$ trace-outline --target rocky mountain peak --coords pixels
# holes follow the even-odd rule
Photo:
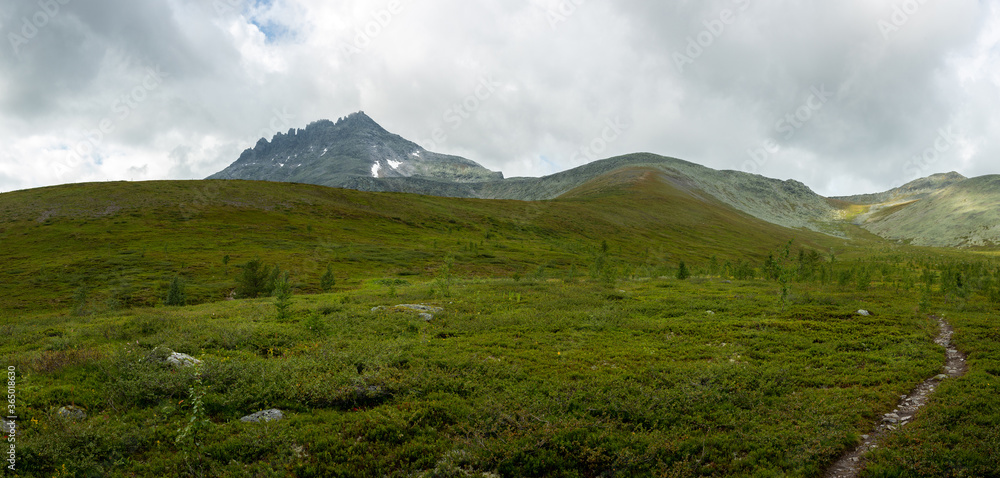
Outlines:
[[[468,159],[429,152],[415,143],[387,131],[362,111],[332,121],[324,119],[311,123],[304,129],[291,129],[286,133],[278,133],[269,141],[263,137],[253,148],[245,150],[236,162],[208,179],[239,179],[296,182],[334,186],[344,186],[356,183],[356,179],[411,178],[462,183],[503,179],[501,173],[490,171]]]

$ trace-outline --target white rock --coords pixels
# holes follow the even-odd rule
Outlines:
[[[871,316],[871,312],[863,309],[857,312],[858,315],[865,316]]]
[[[183,353],[173,352],[166,358],[166,362],[176,367],[181,368],[191,366],[202,363],[202,361],[191,356]]]

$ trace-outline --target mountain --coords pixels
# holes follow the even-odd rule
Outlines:
[[[989,177],[969,179],[956,172],[932,175],[882,193],[830,198],[821,197],[799,181],[774,179],[737,171],[720,171],[675,158],[639,153],[605,159],[544,177],[504,179],[502,173],[490,171],[469,159],[430,152],[410,141],[387,131],[361,111],[336,121],[319,120],[302,129],[276,134],[272,140],[261,139],[254,148],[246,150],[235,163],[208,179],[238,179],[305,183],[373,192],[401,192],[443,197],[540,201],[599,194],[613,173],[632,170],[655,171],[659,179],[706,201],[718,202],[749,216],[792,229],[807,229],[840,237],[847,235],[847,224],[857,225],[881,237],[926,246],[961,247],[1000,244],[1000,214],[1000,191]]]
[[[431,152],[384,129],[361,111],[334,122],[324,120],[315,122],[302,129],[277,134],[271,141],[262,138],[253,149],[247,149],[232,165],[207,179],[238,179],[304,183],[376,192],[403,192],[446,197],[525,200],[530,201],[554,199],[602,175],[621,168],[648,167],[658,169],[684,187],[693,187],[731,207],[757,218],[787,227],[837,233],[829,223],[838,216],[836,208],[798,181],[781,181],[734,171],[718,171],[685,161],[645,153],[628,155],[599,161],[545,177],[504,179],[502,173],[493,172],[468,159]]]
[[[238,179],[304,183],[340,187],[350,187],[363,184],[356,181],[361,178],[412,178],[449,183],[479,182],[503,179],[502,173],[490,171],[476,163],[464,158],[430,152],[416,144],[387,131],[361,111],[336,121],[322,120],[310,124],[304,129],[290,129],[287,134],[278,133],[269,141],[262,138],[253,148],[245,150],[239,158],[228,167],[207,179]]]
[[[993,175],[955,181],[938,189],[919,194],[914,199],[887,206],[873,204],[872,211],[864,215],[858,225],[884,238],[908,242],[915,245],[942,247],[979,247],[1000,245],[1000,176]]]
[[[539,178],[513,178],[502,181],[476,185],[480,197],[528,200],[541,200],[558,198],[591,182],[603,175],[626,168],[651,168],[663,173],[663,178],[675,186],[718,201],[753,217],[793,229],[803,228],[840,235],[839,228],[833,223],[839,215],[838,210],[825,199],[800,182],[792,180],[784,181],[736,171],[720,171],[682,160],[648,153],[638,153],[593,162],[570,170]]]
[[[900,187],[881,193],[857,195],[853,196],[831,198],[855,204],[866,205],[878,205],[889,206],[924,198],[949,186],[966,180],[967,178],[956,172],[952,172],[944,174],[935,174],[928,177],[915,180]]]
[[[854,224],[884,238],[922,246],[945,247],[979,247],[1000,245],[1000,176],[986,176],[969,179],[955,171],[922,178],[882,193],[830,198],[836,203],[841,203],[842,208],[849,211],[845,218]]]

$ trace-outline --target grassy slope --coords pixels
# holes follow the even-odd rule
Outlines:
[[[887,209],[873,216],[863,227],[888,239],[906,239],[917,245],[945,247],[962,247],[995,246],[1000,243],[1000,214],[997,207],[1000,202],[1000,176],[984,176],[959,182],[915,202]]]
[[[290,271],[300,291],[315,292],[325,266],[331,263],[343,286],[356,286],[361,279],[403,275],[432,276],[451,255],[460,273],[494,277],[536,272],[541,267],[586,269],[601,242],[607,240],[612,256],[622,268],[675,266],[679,260],[700,265],[716,254],[721,260],[760,256],[795,237],[818,248],[841,247],[844,241],[778,227],[748,217],[714,201],[704,201],[652,177],[604,196],[540,202],[452,199],[391,193],[368,193],[315,186],[260,182],[226,181],[79,184],[0,194],[0,258],[6,266],[0,273],[0,282],[25,285],[0,296],[0,309],[6,313],[69,307],[79,286],[90,287],[95,309],[116,288],[131,288],[136,305],[154,305],[162,298],[167,282],[178,273],[192,285],[188,293],[195,302],[222,300],[234,286],[235,265],[259,256]],[[223,264],[224,255],[232,256],[228,267]]]
[[[297,185],[247,182],[173,182],[76,185],[0,195],[3,282],[28,286],[8,289],[0,318],[0,354],[20,371],[22,476],[51,476],[58,473],[125,476],[462,476],[460,469],[510,476],[815,476],[918,381],[937,372],[944,353],[930,342],[934,322],[913,312],[921,285],[905,285],[916,262],[970,259],[969,254],[898,247],[863,234],[853,242],[775,227],[723,206],[659,171],[633,169],[606,175],[559,200],[535,203],[443,199],[397,194],[374,194]],[[973,373],[951,386],[926,414],[934,419],[878,458],[874,476],[895,476],[933,464],[944,448],[965,450],[946,470],[978,472],[1000,444],[992,432],[1000,422],[987,385],[996,373],[996,339],[990,330],[996,307],[975,296],[945,303],[935,295],[926,307],[941,311],[959,308],[956,340],[969,352]],[[132,284],[141,302],[156,303],[164,280],[181,272],[198,300],[218,300],[233,286],[234,265],[257,255],[293,271],[299,294],[312,291],[328,262],[341,278],[336,293],[296,296],[291,321],[276,321],[272,299],[225,301],[186,307],[104,311],[99,298],[122,277]],[[837,273],[867,268],[875,276],[865,287],[794,283],[784,303],[777,283],[627,279],[665,273],[681,258],[700,267],[709,257],[761,259],[791,240],[822,251],[838,249]],[[161,344],[205,359],[202,390],[207,428],[195,432],[203,447],[177,441],[178,431],[193,417],[190,370],[178,372],[140,360]],[[581,280],[604,239],[615,271],[611,282]],[[407,312],[371,310],[375,306],[427,301],[446,310],[428,323]],[[76,318],[65,311],[82,278],[97,290],[88,305],[95,313]],[[241,415],[269,407],[286,409],[290,420],[260,427],[239,423]],[[85,407],[90,417],[81,423],[61,420],[53,412],[66,403]],[[952,409],[964,412],[963,432],[978,438],[968,442],[945,430]],[[445,256],[455,256],[455,280],[441,274]],[[366,278],[404,278],[395,287]],[[877,312],[868,319],[853,314],[860,307]],[[228,277],[220,259],[232,255]]]
[[[39,477],[68,463],[70,472],[135,473],[141,476],[178,476],[197,469],[211,476],[401,476],[438,469],[436,476],[454,476],[456,466],[508,476],[598,476],[616,471],[627,475],[726,476],[760,473],[814,476],[920,379],[935,372],[944,355],[930,341],[932,322],[912,316],[907,302],[888,300],[877,293],[827,292],[797,286],[796,300],[781,308],[772,284],[661,280],[619,283],[613,290],[595,284],[505,280],[456,281],[448,296],[430,293],[423,283],[297,298],[292,321],[276,322],[270,300],[217,303],[179,309],[140,310],[77,320],[50,316],[6,325],[4,352],[22,373],[23,468]],[[202,358],[206,416],[213,424],[200,433],[203,449],[186,449],[174,439],[192,415],[191,374],[141,361],[161,344]],[[377,305],[425,301],[446,308],[429,324],[412,313],[370,310]],[[273,426],[250,426],[235,420],[244,414],[272,407],[284,409],[291,419]],[[59,420],[53,410],[69,403],[85,408],[92,417],[80,424]],[[879,312],[877,317],[859,318],[851,312],[862,306]],[[308,456],[295,455],[293,447],[302,447]]]

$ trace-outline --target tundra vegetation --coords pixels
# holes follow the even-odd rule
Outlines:
[[[968,357],[969,373],[943,382],[914,422],[899,429],[871,457],[863,476],[995,476],[1000,447],[1000,327],[1000,262],[995,252],[921,248],[889,242],[844,224],[846,238],[781,228],[727,210],[698,207],[660,184],[603,190],[595,195],[535,203],[449,199],[261,183],[227,183],[198,210],[173,213],[199,185],[172,182],[73,186],[6,194],[0,200],[3,284],[13,284],[0,299],[0,355],[18,370],[18,476],[569,476],[819,476],[919,383],[941,372],[945,351],[933,342],[942,316],[955,328],[954,342]],[[18,212],[78,195],[94,199],[93,213],[40,216]],[[239,418],[267,409],[281,409],[285,419],[251,424]],[[163,360],[167,350],[192,356],[202,362],[180,367]],[[68,405],[86,412],[70,417],[57,411]],[[420,304],[432,312],[422,313],[399,304]]]

